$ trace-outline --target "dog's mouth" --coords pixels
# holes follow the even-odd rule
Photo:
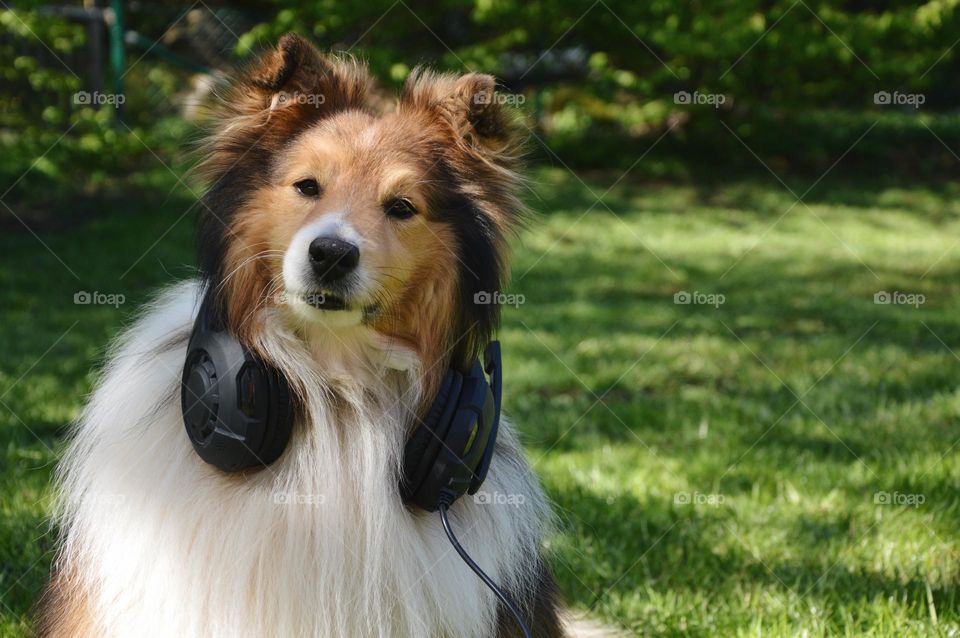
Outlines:
[[[337,311],[360,310],[364,320],[369,320],[380,314],[381,306],[378,302],[365,305],[354,303],[342,295],[332,291],[320,290],[310,292],[302,293],[298,296],[303,303],[317,310],[333,312]]]
[[[348,306],[344,297],[330,291],[316,291],[304,293],[299,298],[306,303],[306,304],[318,310],[335,311],[346,310]]]

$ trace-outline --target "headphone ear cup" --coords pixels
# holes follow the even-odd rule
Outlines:
[[[270,391],[267,422],[268,426],[264,434],[264,439],[260,447],[259,456],[264,464],[269,464],[276,460],[284,451],[291,435],[293,418],[292,396],[286,379],[277,370],[267,367],[267,374]]]
[[[226,331],[215,327],[209,318],[209,297],[200,307],[188,345],[181,383],[181,408],[187,433],[198,455],[205,461],[224,471],[233,472],[271,463],[281,455],[290,437],[293,422],[290,390],[285,378]]]
[[[403,463],[402,491],[405,499],[411,496],[421,481],[417,478],[419,462],[424,456],[431,440],[434,439],[434,433],[422,426],[418,426],[405,445]]]
[[[405,500],[413,499],[432,467],[442,445],[446,432],[438,429],[449,424],[450,416],[457,403],[462,385],[462,376],[454,370],[448,370],[440,384],[437,395],[422,421],[407,441],[404,450],[401,487],[401,491]]]

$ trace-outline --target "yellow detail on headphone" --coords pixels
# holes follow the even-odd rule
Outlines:
[[[479,428],[479,424],[476,420],[474,425],[470,432],[469,436],[464,449],[463,454],[466,455],[470,450],[476,438]]]

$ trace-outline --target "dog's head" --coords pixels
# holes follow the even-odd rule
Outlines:
[[[307,334],[316,331],[374,330],[413,349],[425,365],[448,363],[462,367],[477,354],[498,322],[498,306],[483,302],[501,288],[507,267],[505,237],[517,222],[522,207],[516,197],[518,121],[495,97],[494,78],[473,73],[457,77],[418,70],[409,78],[393,109],[371,95],[371,81],[364,67],[352,59],[323,55],[299,36],[286,35],[275,50],[259,59],[234,81],[207,146],[202,170],[210,186],[205,196],[200,245],[200,268],[216,298],[215,309],[239,339],[251,344],[270,306],[279,310],[269,314]]]

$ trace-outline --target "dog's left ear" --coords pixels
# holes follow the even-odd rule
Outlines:
[[[430,114],[448,127],[465,150],[478,155],[483,159],[512,168],[518,157],[518,148],[524,137],[519,114],[497,94],[495,77],[484,74],[471,73],[459,77],[449,74],[439,74],[417,68],[406,81],[400,101],[400,108],[417,110]]]
[[[322,53],[303,37],[290,33],[281,37],[276,47],[257,58],[236,75],[212,120],[213,129],[205,145],[200,149],[205,155],[198,168],[209,183],[219,182],[227,172],[254,166],[254,176],[264,174],[263,168],[269,165],[272,155],[280,150],[295,136],[321,120],[346,110],[367,108],[367,94],[372,82],[365,66],[353,58]]]

